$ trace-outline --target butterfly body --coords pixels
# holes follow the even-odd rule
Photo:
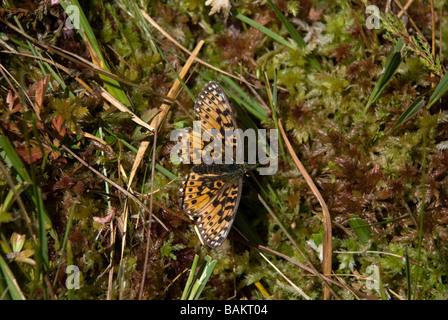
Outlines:
[[[213,248],[220,246],[226,238],[232,226],[241,196],[243,181],[243,176],[249,169],[249,165],[232,163],[228,164],[208,164],[202,163],[193,166],[190,172],[184,179],[182,187],[179,191],[180,197],[180,204],[184,211],[195,223],[199,235],[203,243]],[[216,82],[210,82],[200,93],[195,103],[194,110],[201,123],[201,131],[216,129],[217,135],[212,139],[220,139],[226,143],[233,143],[235,148],[235,140],[226,140],[224,132],[228,129],[237,129],[236,121],[229,103],[221,87]],[[224,155],[224,147],[220,154]]]
[[[200,174],[210,174],[234,176],[240,176],[248,171],[248,165],[244,164],[217,164],[207,165],[201,164],[193,167],[191,171]]]

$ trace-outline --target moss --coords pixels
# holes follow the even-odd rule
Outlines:
[[[448,157],[445,152],[448,129],[444,97],[429,110],[423,109],[397,129],[390,130],[395,122],[417,97],[430,94],[431,88],[439,81],[437,59],[425,62],[422,55],[429,49],[422,38],[406,41],[405,57],[391,81],[367,113],[363,113],[367,101],[385,66],[386,60],[402,26],[395,22],[381,30],[364,30],[369,49],[352,14],[365,26],[365,7],[352,2],[353,13],[346,1],[273,1],[308,43],[305,49],[288,48],[235,18],[234,13],[240,12],[287,39],[291,36],[268,4],[243,1],[228,18],[208,14],[210,7],[200,0],[148,2],[143,9],[168,33],[190,50],[202,39],[205,43],[198,57],[219,69],[242,77],[252,85],[250,91],[245,82],[234,80],[250,97],[269,105],[264,83],[266,74],[271,86],[277,73],[278,102],[277,111],[294,150],[320,190],[329,208],[333,225],[333,271],[343,278],[344,284],[376,298],[394,298],[392,291],[405,298],[410,291],[418,299],[445,299],[448,293],[446,282],[448,205]],[[88,97],[84,88],[72,77],[60,72],[61,77],[77,98],[73,99],[57,87],[46,92],[40,119],[30,124],[30,113],[21,106],[20,99],[9,96],[10,84],[2,80],[3,96],[10,97],[1,102],[0,119],[3,134],[11,140],[18,151],[45,197],[45,204],[59,237],[64,234],[70,209],[75,206],[74,216],[68,238],[71,255],[63,255],[60,245],[49,241],[50,268],[48,274],[52,282],[61,255],[65,265],[70,259],[83,270],[82,289],[73,291],[76,299],[106,298],[108,279],[103,273],[109,264],[113,248],[115,267],[121,252],[124,210],[128,209],[127,244],[123,253],[122,288],[118,282],[118,270],[113,269],[113,298],[137,299],[143,278],[145,278],[144,299],[176,299],[181,295],[194,254],[209,255],[218,262],[201,298],[208,299],[226,299],[236,294],[235,299],[265,299],[254,283],[260,282],[274,299],[302,299],[297,291],[261,258],[257,250],[239,241],[237,233],[232,231],[222,247],[212,250],[201,245],[192,225],[172,214],[181,212],[177,197],[181,179],[170,179],[157,169],[154,178],[154,200],[165,207],[153,206],[153,213],[167,225],[168,231],[155,221],[148,231],[137,217],[148,214],[111,186],[109,198],[105,197],[104,181],[66,154],[43,129],[43,125],[58,130],[67,144],[92,167],[106,171],[108,178],[127,188],[122,172],[131,173],[136,155],[129,147],[137,147],[143,141],[152,141],[153,136],[135,125],[128,115],[114,110],[105,111],[99,91]],[[257,177],[258,184],[249,179],[245,180],[239,215],[245,215],[250,229],[256,232],[264,245],[299,262],[306,263],[277,224],[258,202],[257,194],[268,190],[269,206],[316,267],[321,269],[322,224],[319,205],[287,152],[279,156],[279,173],[269,177]],[[154,28],[144,29],[126,3],[95,1],[84,8],[112,71],[120,77],[166,95],[175,79],[155,46],[159,45],[172,65],[179,71],[187,56]],[[64,14],[54,5],[50,11],[43,2],[26,16],[16,15],[30,35],[45,43],[54,44],[88,59],[88,51],[78,35],[46,32],[63,25]],[[189,127],[193,101],[182,91],[158,133],[157,163],[179,178],[188,172],[189,166],[170,164],[171,129]],[[34,60],[9,56],[1,61],[32,99],[36,96],[37,81],[44,76]],[[284,258],[264,253],[288,278],[315,300],[323,297],[322,283]],[[131,101],[133,112],[149,123],[163,101],[159,97],[123,83],[123,88]],[[226,85],[221,74],[198,64],[186,83],[195,95],[208,83],[202,75]],[[408,11],[430,43],[431,30],[429,1],[410,4]],[[138,168],[132,189],[148,195],[151,189],[151,153],[149,148],[143,164]],[[11,203],[11,214],[2,220],[2,242],[14,233],[26,234],[16,203]],[[95,73],[61,57],[54,56],[55,61],[63,64],[94,89],[101,85]],[[32,295],[36,291],[33,267],[13,268],[23,290]],[[95,134],[100,126],[113,153],[101,155],[100,148],[81,136],[83,132]],[[371,237],[362,244],[348,222],[355,215],[369,224]],[[106,215],[109,200],[117,212],[112,220],[117,242],[112,246],[109,225],[94,224],[93,217]],[[68,296],[63,272],[58,275],[55,291],[60,300]],[[275,128],[274,116],[262,120],[252,119],[259,128]],[[143,274],[147,235],[152,238],[147,274]],[[349,289],[333,286],[334,291],[343,299],[354,299]],[[36,150],[45,149],[37,157],[25,158],[27,142]],[[29,52],[6,37],[12,31],[7,29],[1,38],[18,51]],[[27,198],[25,204],[33,220],[38,219],[34,208]],[[310,56],[316,57],[322,67],[320,71],[310,66]],[[410,257],[410,289],[404,256]],[[448,27],[442,23],[442,39],[446,39]],[[7,189],[2,185],[1,201],[6,199]],[[382,286],[370,286],[373,276]],[[390,10],[396,14],[399,10],[392,2]],[[437,44],[446,53],[446,41]],[[239,115],[250,116],[243,107]],[[39,292],[31,298],[44,297]]]
[[[89,110],[84,106],[82,101],[79,99],[74,100],[69,98],[62,99],[54,98],[50,98],[49,102],[54,112],[50,115],[49,120],[56,120],[60,116],[61,116],[65,126],[72,132],[76,132],[80,126],[79,121],[87,117]]]

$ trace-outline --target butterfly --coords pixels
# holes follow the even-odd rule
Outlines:
[[[244,175],[249,169],[248,165],[235,163],[227,164],[211,164],[201,163],[193,166],[189,174],[184,178],[182,186],[179,192],[179,203],[184,211],[195,223],[201,242],[212,248],[220,247],[227,237],[233,223],[241,197]],[[223,90],[217,83],[212,81],[205,86],[198,96],[194,106],[194,111],[200,120],[202,132],[214,128],[216,134],[213,139],[223,141],[222,148],[218,153],[225,155],[225,143],[232,143],[235,150],[237,139],[228,139],[225,134],[226,129],[237,129],[236,121],[228,100]]]

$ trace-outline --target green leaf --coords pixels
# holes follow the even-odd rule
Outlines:
[[[69,6],[77,7],[78,12],[77,18],[79,18],[79,25],[80,27],[77,31],[84,40],[83,32],[87,38],[96,54],[101,61],[101,68],[105,70],[110,72],[110,69],[103,55],[94,33],[90,25],[88,20],[83,11],[82,8],[77,0],[67,0],[59,2],[70,19],[75,15],[73,11],[66,11]],[[118,81],[107,76],[99,73],[99,76],[102,80],[108,92],[123,104],[130,108],[131,104],[124,91],[122,90]]]
[[[191,285],[193,282],[194,277],[196,268],[199,258],[200,257],[196,254],[193,261],[192,266],[190,270],[190,274],[188,278],[182,295],[181,300],[186,300],[191,290]]]
[[[306,43],[296,29],[281,12],[270,0],[267,0],[267,1],[274,11],[282,23],[288,31],[292,38],[297,44],[298,48],[302,49],[306,48]],[[315,56],[310,54],[307,58],[308,58],[311,65],[316,69],[320,71],[321,70],[321,66],[319,62],[316,58]]]
[[[424,105],[424,98],[425,97],[421,96],[415,100],[403,113],[390,130],[393,130],[397,127],[406,121],[412,116],[420,110]]]
[[[349,225],[358,237],[363,244],[365,244],[370,240],[372,236],[371,234],[370,227],[365,220],[362,219],[355,215],[350,215]]]
[[[446,73],[439,83],[435,89],[428,102],[428,105],[425,107],[429,109],[434,103],[447,93],[448,89],[448,73]]]
[[[22,292],[20,288],[14,275],[6,262],[3,258],[4,257],[0,256],[0,269],[3,273],[3,277],[6,281],[8,287],[8,291],[10,295],[13,300],[25,300],[25,297]],[[0,295],[4,293],[0,293],[0,294]]]
[[[9,168],[13,168],[17,173],[17,180],[21,183],[27,182],[32,183],[32,180],[25,167],[23,162],[16,152],[15,149],[7,137],[3,135],[0,135],[0,146],[2,150],[0,154],[5,161]]]
[[[401,50],[404,44],[402,38],[400,38],[395,46],[392,50],[386,61],[386,64],[384,68],[384,71],[380,78],[376,84],[370,96],[366,106],[363,112],[365,114],[373,103],[378,99],[382,92],[386,87],[388,83],[392,77],[395,73],[403,58],[401,54]]]
[[[193,263],[188,280],[183,292],[181,300],[198,300],[199,297],[202,291],[209,279],[216,265],[217,260],[209,261],[211,260],[210,256],[206,256],[203,262],[196,275],[194,276],[196,269],[197,263],[199,258],[196,254]]]
[[[261,25],[255,21],[239,13],[235,16],[235,17],[248,24],[264,33],[268,36],[270,37],[274,40],[290,48],[290,49],[294,49],[294,46],[288,41],[276,33],[265,27]]]

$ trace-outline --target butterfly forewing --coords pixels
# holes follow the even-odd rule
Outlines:
[[[236,121],[233,115],[233,113],[227,98],[221,87],[216,82],[211,82],[207,85],[206,85],[199,95],[195,103],[194,111],[201,121],[201,129],[204,131],[208,129],[218,129],[223,135],[225,129],[236,129]]]
[[[214,129],[216,130],[213,139],[222,141],[221,142],[222,149],[220,151],[220,155],[224,164],[225,156],[225,146],[227,145],[231,146],[232,153],[229,158],[234,159],[235,149],[236,151],[235,139],[233,135],[226,134],[226,129],[234,131],[238,127],[229,102],[222,88],[215,82],[210,82],[201,92],[196,100],[194,110],[201,123],[201,131],[204,132],[208,130]],[[239,134],[239,132],[234,132],[235,136]]]

